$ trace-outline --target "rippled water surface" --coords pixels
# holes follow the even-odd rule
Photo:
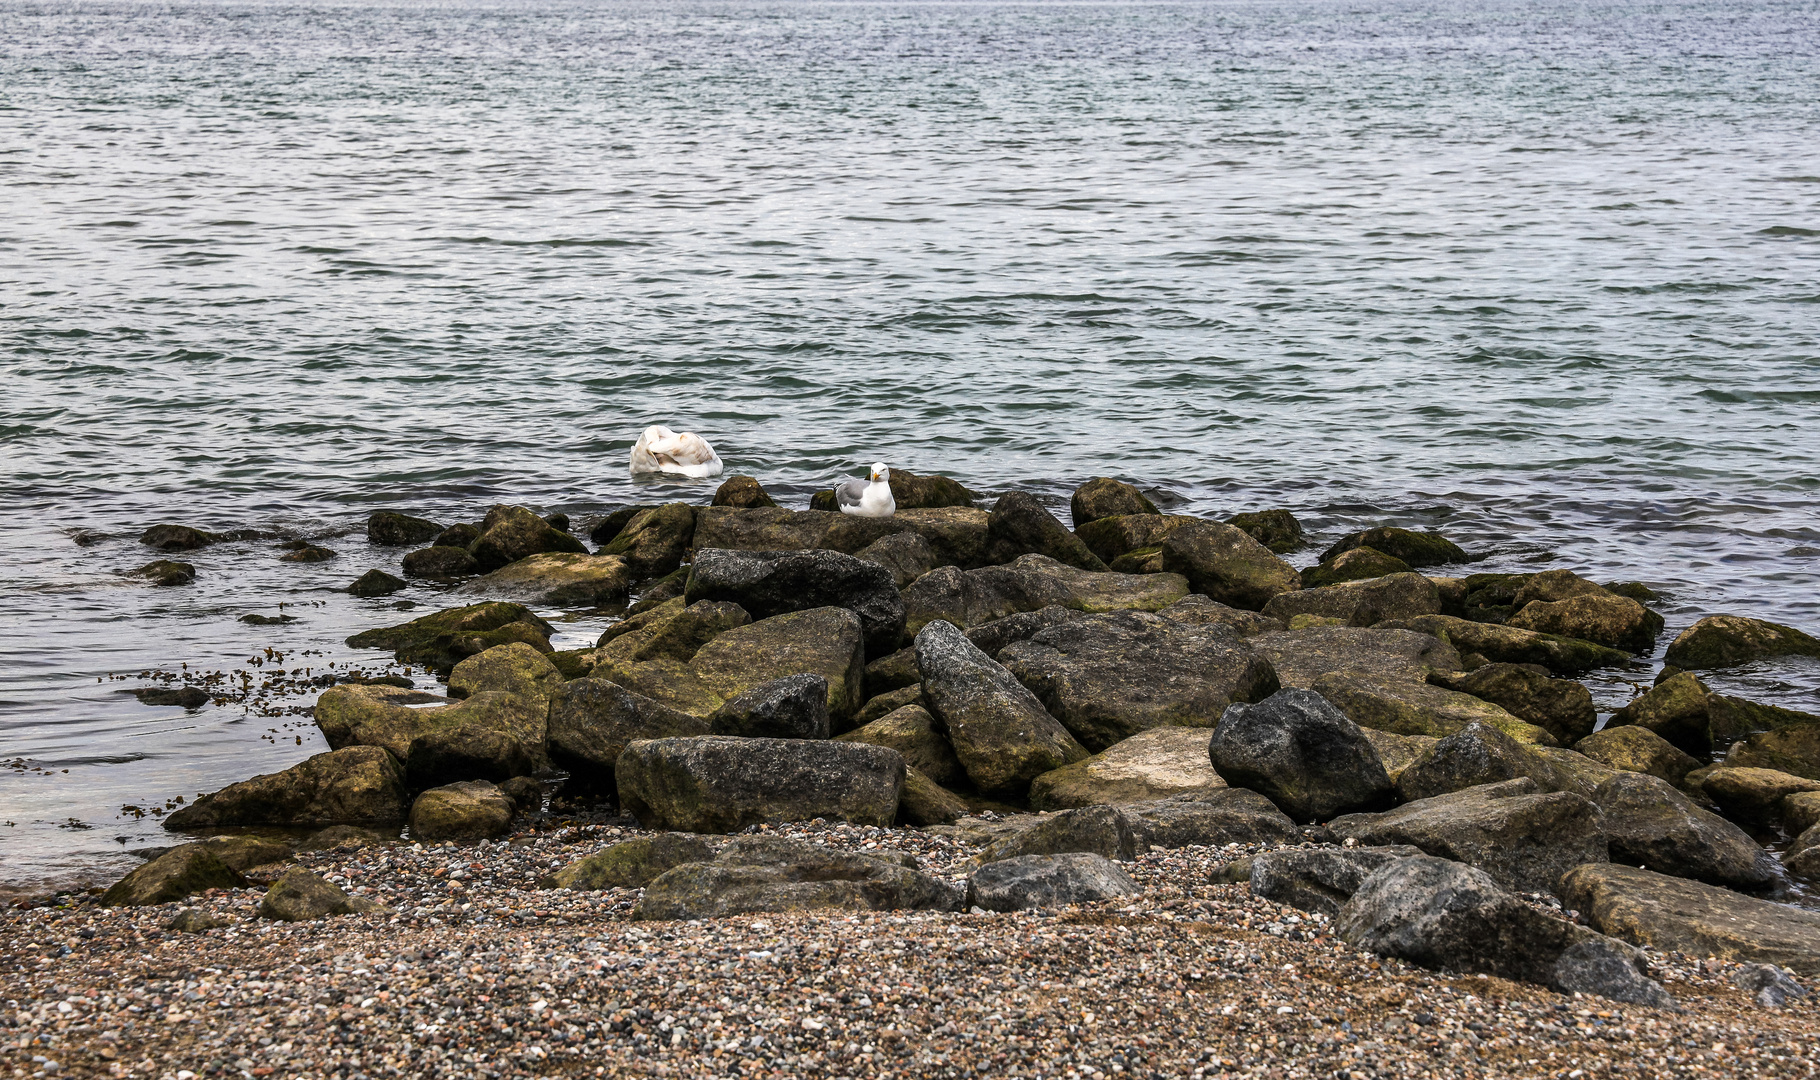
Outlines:
[[[399,558],[347,533],[377,506],[469,519],[500,499],[582,514],[645,495],[624,474],[630,439],[656,419],[709,434],[729,464],[796,500],[873,460],[1057,498],[1095,473],[1134,478],[1193,513],[1288,505],[1320,539],[1382,521],[1442,527],[1495,568],[1561,565],[1659,587],[1672,632],[1715,610],[1820,627],[1820,4],[1800,3],[703,4],[39,4],[0,0],[0,494],[0,758],[0,884],[84,883],[115,875],[159,830],[127,812],[290,764],[323,745],[302,717],[141,706],[106,675],[189,667],[269,675],[358,659],[340,639],[441,599],[426,586],[377,602],[337,592],[361,571]],[[342,557],[310,567],[278,562],[275,538],[244,540],[197,553],[195,586],[153,590],[119,575],[152,557],[131,538],[161,519],[321,539]],[[1714,680],[1762,699],[1820,711],[1820,665],[1790,660]],[[1622,701],[1642,669],[1594,681],[1607,708]],[[299,621],[255,628],[236,620],[280,606]],[[575,644],[599,631],[596,617],[565,626]],[[277,714],[312,698],[269,698]]]

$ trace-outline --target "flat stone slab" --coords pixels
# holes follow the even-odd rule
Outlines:
[[[1634,944],[1695,956],[1777,964],[1809,977],[1820,973],[1820,914],[1747,896],[1730,890],[1621,864],[1593,864],[1573,868],[1562,880],[1562,899],[1578,910],[1601,932]]]

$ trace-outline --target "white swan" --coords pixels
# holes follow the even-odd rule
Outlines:
[[[873,463],[867,483],[854,478],[837,484],[834,489],[836,503],[842,513],[871,517],[888,517],[894,515],[896,506],[889,484],[889,470],[884,463]]]
[[[677,433],[662,425],[653,425],[645,429],[630,451],[630,472],[634,475],[655,473],[672,474],[695,478],[713,477],[721,474],[723,467],[722,461],[708,442],[693,432]]]

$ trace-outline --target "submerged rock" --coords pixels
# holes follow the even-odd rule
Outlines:
[[[1321,562],[1325,563],[1350,550],[1362,547],[1369,547],[1417,568],[1428,566],[1470,562],[1470,556],[1438,532],[1419,532],[1386,526],[1349,534],[1332,545],[1321,554]]]
[[[615,772],[621,807],[648,828],[704,833],[734,833],[750,825],[825,818],[888,828],[896,816],[905,767],[901,755],[889,748],[844,742],[704,736],[632,742],[617,761]]]
[[[1266,796],[1292,818],[1302,821],[1322,820],[1345,811],[1375,808],[1388,802],[1394,790],[1372,745],[1353,722],[1319,695],[1305,690],[1284,689],[1256,705],[1236,704],[1228,708],[1215,730],[1209,747],[1212,765],[1230,786],[1249,788]]]
[[[443,532],[445,527],[429,520],[389,511],[376,511],[369,516],[366,527],[367,536],[369,543],[386,546],[400,546],[425,543],[433,540]]]
[[[407,577],[442,581],[448,581],[481,573],[481,566],[464,547],[437,545],[408,552],[402,559],[402,570]]]
[[[199,686],[183,686],[181,687],[148,687],[124,691],[132,694],[143,704],[150,706],[176,706],[191,710],[199,709],[211,700],[208,692]]]
[[[1096,755],[1035,777],[1030,788],[1030,806],[1040,810],[1056,810],[1103,804],[1114,805],[1148,802],[1184,794],[1202,794],[1224,788],[1226,783],[1214,769],[1208,754],[1213,732],[1209,729],[1167,726],[1143,731],[1111,746]]]
[[[338,557],[338,553],[330,549],[307,543],[300,542],[280,558],[280,561],[299,563],[315,563],[328,561]]]
[[[923,677],[923,693],[932,714],[945,726],[953,749],[971,781],[984,792],[1026,788],[1033,778],[1089,756],[1088,751],[1044,709],[1039,700],[1007,671],[976,648],[952,623],[938,621],[929,623],[915,638],[916,660]]]
[[[1628,942],[1665,952],[1776,964],[1807,976],[1820,975],[1820,913],[1749,897],[1726,889],[1616,863],[1576,867],[1563,879],[1561,894],[1564,901],[1581,912],[1596,929]]]
[[[212,533],[186,526],[170,524],[159,524],[146,529],[138,539],[141,544],[164,552],[175,552],[196,550],[217,543],[219,538]]]
[[[389,595],[407,587],[406,581],[378,569],[371,569],[362,575],[349,585],[347,591],[356,597],[367,598]]]
[[[1058,907],[1106,900],[1135,893],[1138,887],[1122,869],[1103,856],[1086,852],[1055,855],[1031,855],[996,861],[980,867],[969,880],[966,905],[990,911],[1007,911]]]
[[[1136,487],[1108,477],[1095,477],[1079,487],[1072,494],[1070,503],[1071,517],[1077,530],[1084,524],[1106,518],[1127,515],[1155,515],[1160,514],[1155,505]]]
[[[1164,571],[1183,575],[1191,590],[1221,603],[1248,610],[1261,610],[1273,596],[1301,588],[1297,572],[1250,536],[1235,526],[1197,521],[1172,531],[1162,543]]]
[[[132,576],[148,579],[152,585],[162,587],[178,586],[192,583],[196,575],[194,564],[179,561],[159,559],[128,572]]]
[[[228,786],[170,814],[163,823],[168,830],[241,825],[313,826],[387,824],[404,821],[407,805],[403,772],[397,760],[385,749],[375,746],[349,746],[313,756],[281,772],[261,775]]]
[[[627,564],[618,557],[568,553],[543,553],[522,558],[466,583],[456,590],[459,595],[483,596],[543,606],[570,607],[593,607],[622,603],[627,597],[634,577]]]
[[[1719,615],[1703,618],[1677,636],[1667,649],[1666,663],[1682,668],[1717,668],[1737,665],[1756,660],[1790,655],[1820,657],[1820,640],[1798,629],[1781,624],[1740,616]]]

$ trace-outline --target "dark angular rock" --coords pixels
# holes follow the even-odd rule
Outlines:
[[[1210,747],[1211,762],[1230,786],[1249,788],[1264,795],[1291,817],[1301,821],[1323,820],[1336,814],[1363,809],[1373,809],[1386,803],[1394,790],[1376,752],[1359,727],[1319,695],[1307,690],[1282,690],[1258,704],[1229,706],[1215,730]]]
[[[139,567],[129,572],[133,576],[147,578],[153,586],[166,587],[184,585],[193,582],[196,572],[193,564],[179,561],[160,559]]]
[[[1439,590],[1432,581],[1417,573],[1407,572],[1376,578],[1311,589],[1306,587],[1274,596],[1264,605],[1263,614],[1288,624],[1299,614],[1337,620],[1344,625],[1367,627],[1388,620],[1403,620],[1441,612]]]
[[[1249,890],[1255,895],[1302,910],[1335,917],[1371,873],[1397,860],[1423,854],[1418,848],[1402,847],[1318,848],[1264,852],[1250,858]]]
[[[1003,564],[1026,554],[1040,554],[1064,564],[1088,571],[1103,572],[1106,565],[1077,537],[1071,533],[1029,493],[1013,491],[1001,497],[992,510],[987,532],[988,559]]]
[[[883,537],[861,550],[855,558],[883,567],[891,573],[895,585],[901,590],[937,566],[937,556],[927,540],[915,532],[898,532]]]
[[[1303,838],[1300,829],[1270,801],[1256,792],[1242,788],[1225,788],[1180,795],[1120,806],[1132,830],[1137,850],[1141,853],[1152,848],[1172,849],[1181,847],[1297,843]]]
[[[1240,529],[1274,553],[1280,554],[1300,548],[1305,541],[1301,525],[1289,510],[1279,508],[1264,511],[1241,513],[1227,519],[1225,523]]]
[[[410,830],[413,839],[427,841],[492,839],[505,835],[517,810],[517,804],[494,784],[483,779],[449,784],[424,791],[413,803],[410,815]]]
[[[1031,855],[991,862],[978,869],[969,880],[966,905],[994,912],[1058,907],[1107,900],[1136,893],[1136,885],[1116,863],[1092,852],[1053,855]]]
[[[1322,553],[1321,560],[1324,564],[1347,550],[1362,547],[1369,547],[1417,568],[1428,566],[1470,562],[1470,558],[1464,551],[1437,532],[1419,532],[1393,527],[1380,527],[1351,534],[1338,541]]]
[[[1638,772],[1619,772],[1593,790],[1590,798],[1600,809],[1612,860],[1639,865],[1655,871],[1729,887],[1751,889],[1769,884],[1774,878],[1774,861],[1739,827],[1700,808],[1664,780]]]
[[[1194,522],[1173,530],[1163,541],[1163,570],[1185,576],[1191,590],[1224,604],[1247,610],[1261,610],[1273,596],[1300,588],[1298,572],[1248,535],[1234,526],[1207,522]]]
[[[1024,641],[1008,643],[998,654],[999,662],[1040,700],[1049,713],[1091,750],[1099,751],[1140,732],[1160,726],[1212,727],[1232,702],[1259,702],[1279,688],[1270,663],[1225,628],[1192,626],[1147,613],[1129,611],[1085,616],[1053,624]]]
[[[1666,662],[1679,668],[1717,668],[1737,665],[1756,660],[1790,655],[1820,657],[1820,640],[1798,629],[1780,624],[1740,616],[1719,615],[1703,618],[1677,636],[1667,649]]]
[[[1533,780],[1521,778],[1420,800],[1383,813],[1347,815],[1327,823],[1335,835],[1371,845],[1409,844],[1437,857],[1452,859],[1486,871],[1503,887],[1525,892],[1556,892],[1563,873],[1580,864],[1609,861],[1608,847],[1598,808],[1586,798],[1567,792],[1539,793]]]
[[[658,504],[638,504],[619,507],[595,523],[590,531],[589,538],[595,544],[603,547],[616,539],[634,517],[641,513],[656,509]]]
[[[377,569],[371,569],[349,585],[347,591],[356,597],[367,598],[389,595],[408,586],[404,580]]]
[[[1674,1000],[1649,977],[1641,954],[1633,948],[1520,902],[1484,873],[1445,859],[1418,856],[1389,862],[1366,877],[1334,921],[1337,935],[1357,947],[1431,968],[1482,973],[1549,986],[1564,992],[1589,992],[1627,1003],[1669,1007]]]
[[[996,659],[1005,647],[1015,642],[1029,640],[1048,628],[1082,618],[1084,613],[1055,605],[1051,605],[1035,611],[1022,612],[966,628],[963,632],[969,641],[989,657]]]
[[[1026,787],[1037,776],[1090,755],[1009,672],[986,656],[949,622],[937,621],[926,626],[916,637],[916,660],[923,677],[923,693],[933,716],[943,724],[960,762],[974,784],[984,792]]]
[[[1518,718],[1546,729],[1563,746],[1571,745],[1591,735],[1596,721],[1596,712],[1590,691],[1577,681],[1550,678],[1546,670],[1527,665],[1489,663],[1467,673],[1437,673],[1429,676],[1429,682],[1453,691],[1466,693],[1497,705]]]
[[[860,620],[869,656],[885,656],[897,648],[905,628],[905,606],[889,570],[835,551],[775,552],[699,550],[691,570],[685,601],[713,600],[736,603],[760,620],[779,614],[826,607],[841,607],[853,612]]]
[[[611,789],[614,765],[631,741],[705,735],[711,732],[707,718],[684,713],[604,679],[587,678],[567,682],[551,697],[546,740],[552,761],[571,772],[572,783],[589,790]]]
[[[168,903],[213,888],[243,888],[247,881],[204,844],[185,844],[171,849],[137,868],[110,887],[100,900],[104,906],[141,906]]]
[[[709,719],[711,734],[754,738],[797,739],[826,739],[830,737],[827,679],[816,673],[802,673],[763,683],[732,698],[712,714]]]
[[[426,543],[432,541],[445,531],[445,527],[429,520],[389,511],[376,511],[369,516],[366,530],[369,543],[388,546],[399,546]]]
[[[475,693],[464,701],[432,708],[410,708],[412,704],[438,702],[434,697],[381,686],[340,685],[322,694],[317,703],[314,718],[332,748],[360,745],[382,747],[404,763],[406,783],[418,788],[471,779],[503,780],[535,772],[547,764],[545,745],[548,705],[545,699],[494,691]]]
[[[196,550],[218,542],[219,537],[208,532],[190,527],[170,524],[159,524],[149,528],[138,538],[141,544],[161,551],[172,552]]]
[[[550,552],[588,555],[585,545],[569,534],[555,529],[541,517],[524,507],[500,504],[494,506],[480,524],[480,535],[468,548],[482,571],[491,571],[528,556]]]
[[[437,545],[408,552],[402,559],[402,569],[406,577],[445,581],[480,574],[482,569],[479,563],[464,547]]]
[[[1071,498],[1071,516],[1076,528],[1091,522],[1110,517],[1128,515],[1157,515],[1160,511],[1137,487],[1106,477],[1095,477],[1076,489]]]
[[[470,523],[458,523],[442,531],[432,541],[432,546],[443,547],[456,547],[464,550],[471,546],[481,536],[481,530],[478,524]]]
[[[716,851],[715,844],[697,835],[685,833],[660,833],[614,844],[592,855],[571,862],[540,882],[540,887],[587,891],[615,888],[643,888],[665,872],[683,864],[712,861]]]
[[[338,825],[389,824],[405,820],[407,804],[403,773],[396,759],[385,749],[375,746],[349,746],[311,757],[288,769],[232,784],[170,814],[163,823],[167,830],[242,825],[322,826]]]
[[[1500,731],[1476,722],[1440,740],[1426,755],[1403,770],[1396,786],[1401,800],[1410,802],[1526,776],[1535,782],[1539,791],[1571,790],[1575,784],[1532,746],[1519,742]]]
[[[1060,812],[1044,818],[1033,825],[989,844],[974,857],[979,864],[1032,855],[1054,855],[1073,852],[1090,852],[1121,861],[1132,861],[1137,855],[1136,841],[1130,823],[1118,809],[1108,806],[1094,806]]]
[[[551,652],[548,639],[554,628],[527,608],[514,603],[490,602],[439,611],[403,624],[366,631],[347,638],[349,648],[390,648],[400,663],[421,665],[446,677],[458,661],[509,641],[522,641],[543,652]]]
[[[696,517],[695,509],[683,503],[669,503],[640,513],[632,517],[623,530],[601,549],[601,554],[621,557],[635,578],[663,577],[677,570],[694,540]]]
[[[674,602],[680,609],[670,616],[651,620],[648,631],[639,638],[631,656],[635,660],[669,659],[684,662],[690,661],[709,643],[728,631],[752,624],[752,615],[735,603],[703,600],[681,607],[684,598],[678,597]]]
[[[934,719],[921,705],[907,704],[855,730],[837,737],[837,741],[852,742],[888,747],[900,753],[909,768],[919,771],[940,787],[949,787],[964,783],[966,778],[959,761],[944,734],[936,729]]]
[[[705,833],[735,832],[750,825],[825,818],[886,827],[895,820],[905,767],[901,755],[889,748],[844,742],[704,736],[633,742],[618,759],[615,770],[621,807],[649,828]]]
[[[1745,964],[1733,973],[1731,981],[1740,988],[1751,994],[1760,1006],[1768,1008],[1780,1008],[1792,1000],[1806,997],[1808,992],[1779,967],[1769,964]]]
[[[717,489],[711,501],[711,505],[743,508],[774,507],[778,505],[753,476],[735,475],[725,480]]]
[[[271,886],[262,900],[259,910],[260,917],[279,921],[296,922],[311,921],[334,915],[356,914],[374,910],[378,905],[364,898],[350,895],[318,875],[299,867],[288,871]]]
[[[1652,731],[1640,726],[1608,727],[1575,743],[1573,749],[1593,760],[1615,769],[1652,775],[1679,787],[1686,775],[1702,765],[1699,760],[1681,751]]]
[[[955,508],[972,508],[977,495],[957,481],[945,476],[917,474],[901,467],[892,467],[889,482],[898,511],[911,510]]]
[[[518,776],[507,780],[498,785],[500,792],[513,803],[519,813],[536,813],[543,809],[544,785],[534,776]]]

